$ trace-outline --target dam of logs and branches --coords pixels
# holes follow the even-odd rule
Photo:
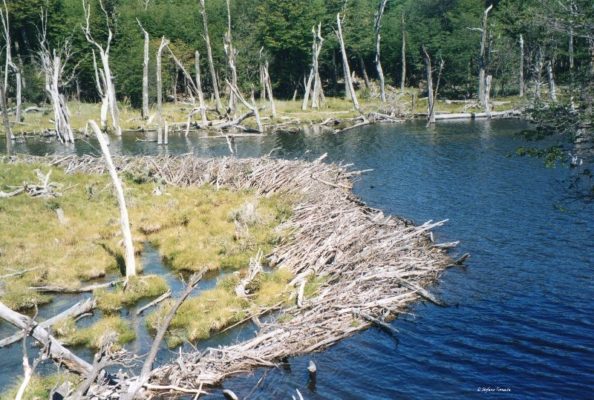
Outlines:
[[[366,205],[352,193],[352,181],[366,171],[353,171],[350,166],[323,163],[324,156],[312,162],[281,160],[267,158],[249,159],[224,158],[203,159],[192,156],[162,157],[141,157],[115,157],[113,161],[119,175],[161,183],[166,186],[187,188],[205,186],[239,192],[250,190],[263,197],[284,196],[294,198],[291,217],[281,225],[289,234],[268,254],[262,256],[268,269],[286,268],[293,277],[287,285],[291,293],[289,302],[260,309],[238,322],[257,321],[260,329],[255,336],[231,345],[199,351],[180,351],[171,360],[156,363],[156,355],[175,313],[197,285],[205,271],[199,271],[186,280],[186,288],[177,296],[166,315],[160,319],[149,354],[133,354],[122,348],[112,348],[106,340],[90,364],[77,356],[52,335],[52,319],[38,322],[1,304],[0,316],[17,327],[21,338],[25,336],[39,343],[43,353],[80,377],[60,393],[65,398],[149,398],[156,394],[199,396],[228,377],[262,367],[276,367],[289,357],[320,351],[372,325],[397,335],[389,323],[419,300],[442,304],[427,290],[449,266],[462,264],[465,258],[455,261],[446,252],[457,243],[434,244],[432,230],[446,221],[414,225],[410,221],[387,215]],[[63,169],[67,173],[102,175],[108,172],[104,159],[87,156],[6,158],[3,162],[11,164],[29,163]],[[236,295],[250,299],[249,284],[264,270],[259,256],[251,260],[235,290]],[[321,283],[313,295],[305,296],[305,282],[316,278]],[[77,306],[87,313],[95,306],[91,300]],[[267,313],[266,323],[258,320]],[[45,190],[41,183],[36,191]]]

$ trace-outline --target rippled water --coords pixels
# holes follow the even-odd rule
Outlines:
[[[420,222],[449,218],[448,224],[437,232],[438,241],[462,240],[457,253],[468,252],[472,254],[467,267],[448,271],[433,292],[448,304],[445,308],[419,302],[410,312],[392,323],[399,332],[397,340],[376,329],[371,329],[346,340],[322,353],[290,359],[284,369],[264,370],[227,380],[224,386],[249,399],[290,398],[298,388],[306,399],[446,399],[495,397],[505,399],[590,399],[594,390],[594,321],[592,315],[594,292],[594,205],[578,201],[567,202],[564,180],[569,172],[565,168],[547,169],[537,160],[508,157],[524,141],[514,134],[524,128],[524,123],[518,121],[444,122],[429,130],[419,123],[367,127],[341,135],[307,133],[238,139],[239,156],[254,156],[265,154],[278,147],[277,156],[291,158],[315,158],[327,151],[331,161],[353,163],[357,169],[374,168],[357,183],[355,190],[370,205]],[[114,151],[126,154],[193,153],[210,156],[228,154],[225,140],[172,137],[167,150],[150,142],[138,142],[130,136],[112,143]],[[16,145],[17,151],[39,154],[64,150],[55,144],[31,143]],[[306,365],[311,358],[315,361],[319,371],[316,387],[308,387]],[[89,152],[93,145],[87,144],[68,151]],[[479,390],[506,390],[488,394]],[[218,390],[210,398],[223,398]]]

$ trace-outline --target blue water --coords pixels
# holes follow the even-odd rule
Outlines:
[[[461,244],[454,254],[472,253],[466,267],[448,270],[432,291],[450,306],[444,308],[420,302],[392,324],[400,332],[396,339],[375,328],[358,334],[321,353],[291,359],[283,368],[257,371],[225,381],[224,386],[249,399],[297,398],[296,388],[308,399],[456,399],[460,398],[537,399],[588,399],[594,397],[594,320],[592,313],[594,294],[594,205],[580,200],[569,201],[565,180],[570,172],[564,168],[547,169],[537,160],[508,156],[525,141],[515,134],[526,126],[523,122],[513,121],[448,122],[429,129],[418,123],[367,127],[341,135],[309,133],[238,139],[239,156],[258,156],[278,147],[277,157],[313,159],[328,151],[330,161],[353,163],[357,169],[374,168],[355,185],[355,192],[373,207],[417,221],[449,219],[448,224],[436,232],[438,241],[460,240]],[[172,137],[168,149],[130,138],[113,142],[113,151],[128,154],[177,154],[191,152],[202,155],[227,154],[225,140]],[[53,144],[26,143],[17,146],[17,150],[39,154],[64,150]],[[316,386],[308,385],[306,366],[310,359],[316,362],[319,372]],[[79,145],[76,153],[89,152],[89,146]],[[211,399],[223,398],[219,390],[214,390]]]

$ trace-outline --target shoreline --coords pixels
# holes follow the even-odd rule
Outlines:
[[[262,366],[272,367],[286,357],[320,351],[349,336],[374,325],[387,330],[387,322],[395,318],[410,305],[420,300],[441,303],[426,290],[453,261],[447,255],[445,246],[432,243],[430,232],[445,221],[417,226],[411,225],[403,219],[384,215],[381,211],[368,207],[351,192],[351,181],[361,173],[336,165],[322,163],[323,157],[313,162],[259,159],[201,159],[190,156],[174,157],[115,157],[119,171],[151,177],[175,186],[199,186],[207,183],[234,190],[252,189],[263,196],[278,195],[302,195],[289,222],[293,237],[275,248],[269,256],[271,266],[288,268],[296,277],[290,283],[294,305],[283,310],[274,323],[264,324],[254,339],[221,349],[212,349],[206,353],[180,353],[179,359],[151,371],[146,390],[162,392],[177,386],[177,392],[202,390],[202,385],[214,385],[226,377]],[[47,161],[70,172],[105,173],[105,168],[101,158],[68,156],[44,158],[28,157],[30,161]],[[304,284],[311,279],[321,279],[321,284],[315,296],[307,298],[303,293]],[[138,381],[138,377],[119,377],[118,391],[122,392]],[[91,392],[100,397],[115,387],[94,386]],[[189,377],[185,371],[203,371]],[[181,375],[186,384],[179,386]]]

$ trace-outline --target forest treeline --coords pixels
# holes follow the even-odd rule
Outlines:
[[[422,87],[426,78],[421,48],[425,45],[437,65],[444,60],[440,95],[454,99],[477,97],[480,65],[493,77],[492,96],[520,93],[520,73],[527,90],[538,90],[552,75],[557,83],[582,87],[594,70],[594,2],[587,0],[388,0],[381,25],[381,60],[387,83],[400,88],[405,61],[405,86]],[[239,86],[245,89],[258,85],[262,57],[269,61],[270,75],[276,97],[291,98],[297,89],[301,97],[312,60],[312,28],[320,24],[324,41],[319,60],[320,74],[326,95],[339,94],[344,88],[339,82],[343,76],[340,46],[335,33],[337,12],[344,16],[343,30],[351,69],[358,77],[376,79],[376,18],[382,0],[230,0],[230,12]],[[144,37],[139,22],[150,35],[150,62],[151,97],[155,97],[155,54],[163,36],[171,41],[170,49],[192,71],[196,50],[206,55],[202,16],[198,0],[103,0],[103,11],[98,0],[91,0],[90,26],[95,38],[105,42],[109,26],[113,34],[110,58],[118,99],[137,107],[142,103],[143,51]],[[39,57],[42,13],[47,13],[47,42],[50,48],[60,48],[67,41],[71,43],[71,56],[64,76],[75,73],[64,89],[68,94],[91,102],[99,99],[93,63],[93,45],[86,40],[82,29],[85,19],[81,0],[6,0],[13,63],[20,64],[23,81],[23,101],[37,103],[45,101],[45,78],[41,70]],[[229,24],[226,0],[205,0],[215,68],[222,83],[230,73],[224,50],[224,36]],[[172,61],[164,66],[164,87],[170,92],[184,90],[184,75]],[[485,10],[492,5],[487,24],[486,51],[481,58],[482,23]],[[203,75],[204,90],[208,93],[212,91],[209,73]],[[14,93],[15,85],[8,82],[8,98]],[[208,70],[206,57],[201,57],[203,72]]]

